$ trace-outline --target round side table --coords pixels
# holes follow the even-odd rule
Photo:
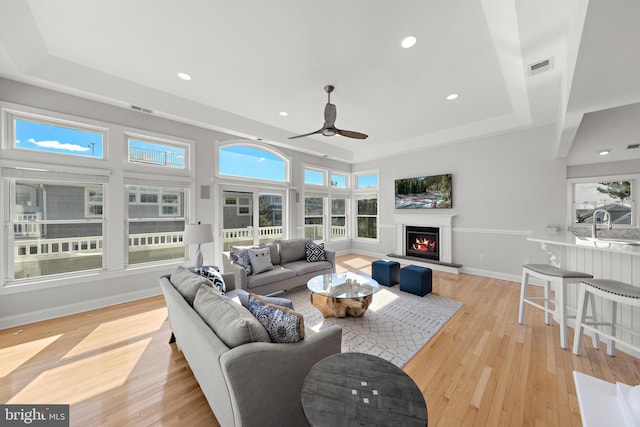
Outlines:
[[[360,353],[339,353],[327,357],[314,365],[305,378],[301,394],[301,400],[304,414],[308,423],[313,427],[329,426],[333,427],[361,425],[365,426],[426,426],[428,422],[427,406],[420,390],[412,379],[401,369],[389,362],[376,356]]]

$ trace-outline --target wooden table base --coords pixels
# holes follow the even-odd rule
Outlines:
[[[352,298],[334,298],[311,292],[310,299],[313,306],[319,310],[325,318],[332,317],[344,317],[349,316],[356,317],[360,317],[364,315],[372,300],[372,295],[364,297]]]

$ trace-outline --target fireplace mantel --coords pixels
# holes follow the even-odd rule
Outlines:
[[[396,254],[407,255],[404,253],[405,247],[405,226],[431,227],[438,227],[440,230],[440,261],[447,263],[452,263],[452,225],[454,214],[437,213],[432,214],[425,213],[421,214],[396,214],[394,220],[395,224],[396,246]]]

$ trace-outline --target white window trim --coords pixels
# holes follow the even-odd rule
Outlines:
[[[195,142],[190,140],[176,137],[167,137],[152,133],[125,132],[124,135],[125,150],[124,155],[127,170],[146,170],[150,173],[176,173],[180,175],[184,175],[192,169],[191,159],[193,150],[195,146]],[[148,164],[136,162],[131,162],[129,158],[129,140],[131,139],[158,145],[176,148],[184,150],[184,168],[173,167],[155,164]]]
[[[380,174],[379,169],[370,169],[372,170],[367,170],[355,172],[352,173],[353,185],[353,194],[359,193],[363,193],[361,194],[375,192],[379,191],[380,179]],[[365,176],[373,175],[375,174],[378,178],[378,186],[372,186],[368,187],[358,188],[358,177]]]
[[[76,163],[78,158],[88,161],[105,163],[108,159],[109,145],[109,132],[105,124],[87,119],[78,122],[78,118],[59,113],[52,112],[28,107],[18,106],[0,102],[4,125],[4,140],[1,148],[6,151],[7,157],[28,160],[41,160],[53,159],[57,162],[72,164]],[[103,156],[99,157],[77,156],[78,155],[17,148],[15,144],[16,139],[14,123],[16,119],[79,130],[87,132],[102,134],[102,144]]]
[[[329,187],[330,187],[335,191],[349,191],[351,187],[350,186],[350,173],[346,172],[338,171],[334,170],[330,170],[329,173]],[[345,177],[345,187],[341,187],[335,186],[332,185],[332,178],[334,175],[341,176]]]
[[[330,187],[328,181],[328,177],[329,173],[328,169],[305,164],[303,167],[302,179],[304,187],[315,188],[323,188]],[[305,178],[306,171],[315,172],[322,174],[322,184],[306,183]]]

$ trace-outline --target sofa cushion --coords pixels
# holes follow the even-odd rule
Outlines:
[[[313,262],[326,261],[325,249],[324,248],[324,243],[318,244],[312,242],[308,242],[305,244],[306,260],[308,262]]]
[[[171,274],[170,281],[173,285],[189,304],[193,305],[197,293],[201,285],[205,285],[211,287],[212,283],[208,279],[181,266],[178,266]]]
[[[257,275],[252,275],[247,277],[247,287],[250,289],[275,282],[288,279],[297,276],[296,272],[290,269],[283,268],[282,266],[275,266],[274,269]]]
[[[266,271],[273,270],[274,267],[271,261],[270,249],[266,247],[265,248],[247,249],[254,276],[255,275],[262,273]]]
[[[260,244],[259,247],[261,248],[265,248],[263,247],[269,248],[271,257],[271,261],[272,265],[280,265],[281,263],[280,255],[277,243],[273,241],[273,243],[264,244]]]
[[[211,328],[214,332],[230,349],[250,342],[271,342],[270,337],[265,328],[246,308],[220,293],[211,287],[203,285],[199,289],[196,295],[193,305],[194,309]]]
[[[295,261],[306,259],[305,243],[312,240],[305,238],[298,238],[300,239],[284,240],[278,241],[279,251],[280,249],[280,264],[283,265],[290,262]]]
[[[318,271],[332,268],[332,264],[326,261],[312,262],[307,262],[306,260],[296,261],[285,264],[282,267],[294,271],[297,276]]]
[[[235,289],[226,294],[226,295],[234,301],[239,303],[245,307],[245,308],[249,309],[249,293],[242,289]],[[266,302],[273,305],[285,307],[292,309],[294,308],[292,301],[286,298],[281,297],[269,296],[260,296]]]
[[[249,309],[264,327],[270,335],[272,342],[281,343],[291,343],[301,341],[304,337],[304,319],[303,315],[285,307],[277,306],[267,303],[257,295],[249,294]]]

